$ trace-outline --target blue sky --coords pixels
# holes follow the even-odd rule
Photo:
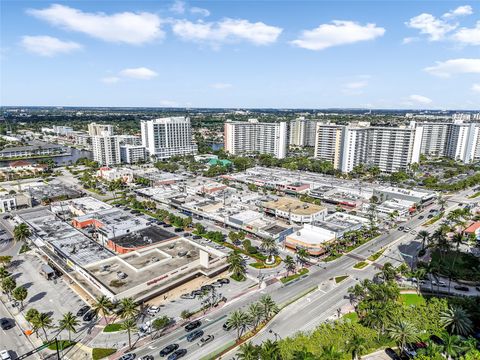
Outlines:
[[[480,2],[418,1],[180,1],[36,1],[3,0],[1,4],[0,105],[234,107],[316,108],[338,107],[395,108],[480,109]]]

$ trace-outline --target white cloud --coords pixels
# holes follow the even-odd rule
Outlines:
[[[162,100],[160,100],[160,106],[167,107],[178,107],[179,105],[179,103],[175,101],[166,99]]]
[[[381,27],[377,27],[376,24],[370,23],[363,25],[350,21],[333,20],[331,24],[323,24],[312,30],[307,30],[303,31],[299,39],[291,41],[292,44],[299,47],[311,50],[322,50],[331,47],[363,41],[371,40],[384,35],[385,29]]]
[[[173,31],[176,35],[185,40],[210,43],[213,45],[218,45],[222,43],[243,40],[250,42],[256,45],[267,45],[275,42],[283,30],[278,27],[268,25],[262,22],[253,23],[247,20],[227,18],[218,22],[205,22],[201,21],[193,22],[186,20],[182,20],[176,21],[173,25]]]
[[[439,19],[430,14],[426,13],[423,13],[419,15],[412,18],[406,23],[405,23],[408,27],[420,30],[420,33],[423,34],[428,35],[430,41],[438,41],[444,39],[445,35],[456,28],[458,26],[455,24],[451,24],[441,19]]]
[[[23,36],[22,38],[21,45],[28,51],[34,53],[38,55],[50,57],[59,54],[64,54],[81,49],[82,49],[82,45],[72,41],[63,41],[57,38],[49,36]]]
[[[436,65],[424,68],[424,70],[429,73],[441,77],[449,77],[455,74],[476,73],[480,73],[480,58],[477,59],[473,58],[459,58],[448,60],[443,62],[437,61]]]
[[[463,5],[465,6],[460,6],[453,10],[444,14],[443,17],[446,18],[451,18],[461,16],[465,16],[473,14],[473,10],[471,6],[469,5]]]
[[[181,14],[185,13],[186,7],[185,1],[177,0],[170,6],[170,11],[175,12],[173,13]]]
[[[103,13],[89,13],[70,7],[58,4],[53,4],[49,7],[41,10],[35,9],[28,9],[28,14],[44,20],[53,25],[64,29],[83,33],[95,38],[110,42],[133,44],[140,44],[164,37],[164,32],[160,29],[161,22],[159,18],[156,14],[145,12],[138,13],[128,12],[117,13],[110,15]]]
[[[368,86],[368,81],[364,80],[362,81],[357,81],[351,82],[344,84],[344,88],[349,89],[360,89],[364,88]]]
[[[472,91],[480,93],[480,83],[475,83],[477,84],[473,84],[471,89]]]
[[[134,79],[149,80],[159,75],[154,71],[145,67],[140,67],[136,68],[129,68],[121,70],[119,74],[123,77],[132,78]]]
[[[102,82],[108,84],[112,84],[116,83],[120,81],[120,78],[116,76],[109,76],[101,79]]]
[[[419,38],[417,37],[407,37],[403,39],[402,44],[408,44],[419,40]]]
[[[206,9],[197,7],[193,7],[188,11],[193,14],[205,17],[208,17],[210,15],[210,11]]]
[[[210,85],[211,88],[218,89],[227,89],[232,87],[232,84],[226,83],[214,83]]]
[[[464,44],[469,45],[480,45],[480,22],[479,20],[474,28],[461,28],[454,34],[453,35],[453,39]]]
[[[412,96],[411,94],[408,98],[410,101],[411,102],[424,105],[429,104],[433,102],[432,99],[429,98],[425,96],[414,94]]]

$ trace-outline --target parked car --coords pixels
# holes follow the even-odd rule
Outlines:
[[[405,227],[402,226],[398,227],[399,232],[400,231],[403,231],[405,229],[403,228]]]
[[[186,355],[187,351],[186,349],[180,349],[178,350],[177,350],[173,353],[169,355],[168,360],[176,360]]]
[[[405,354],[410,358],[414,358],[417,354],[415,349],[413,345],[409,344],[406,344],[404,351]]]
[[[154,360],[154,357],[151,355],[146,355],[142,357],[141,356],[140,360]]]
[[[386,347],[385,352],[392,360],[401,360],[401,357],[391,348],[387,348]]]
[[[193,239],[197,240],[202,238],[202,237],[198,235],[194,235],[193,238]]]
[[[177,344],[171,344],[167,346],[160,351],[159,355],[162,357],[166,356],[170,354],[179,348],[179,345]]]
[[[228,331],[232,329],[233,327],[231,323],[227,321],[227,322],[224,323],[223,326],[222,326],[225,331]]]
[[[4,330],[8,330],[14,327],[15,324],[14,321],[6,318],[2,318],[0,321],[0,327]]]
[[[175,227],[174,232],[178,233],[184,231],[182,228],[176,228]]]
[[[136,358],[136,354],[134,353],[130,353],[126,354],[120,357],[119,360],[132,360]]]
[[[187,232],[185,232],[183,236],[185,237],[189,237],[193,235],[192,234]]]
[[[216,281],[219,282],[223,284],[229,284],[230,282],[231,281],[227,278],[221,278]]]
[[[188,335],[186,339],[188,342],[192,342],[197,339],[200,338],[204,334],[203,330],[199,329],[192,332]]]
[[[189,332],[201,326],[201,322],[200,320],[196,320],[192,322],[191,322],[184,327],[184,329],[188,332]]]
[[[424,219],[424,217],[425,216],[421,215],[417,218],[421,220],[422,219]]]
[[[202,347],[207,344],[214,340],[214,336],[212,335],[208,335],[206,336],[201,338],[199,342],[199,346]]]
[[[211,285],[205,285],[201,286],[200,290],[205,291],[207,291],[208,289],[208,291],[213,289],[213,286]]]
[[[468,292],[469,290],[470,289],[466,286],[461,285],[457,285],[453,287],[455,288],[454,289],[461,291]]]
[[[433,216],[434,215],[430,214],[426,217],[429,219],[433,218]]]
[[[431,281],[432,285],[441,287],[445,287],[448,285],[443,281],[439,281],[441,280],[437,281],[433,280]]]
[[[212,283],[211,282],[211,286],[216,287],[218,288],[223,286],[223,284],[217,281]]]
[[[171,224],[167,224],[167,223],[163,225],[164,228],[168,228],[173,226]]]
[[[90,306],[86,305],[82,307],[77,311],[76,316],[79,317],[84,315],[90,310]]]
[[[88,322],[92,320],[96,316],[96,312],[93,310],[91,310],[87,312],[83,317],[83,321]]]
[[[194,299],[196,296],[190,293],[191,294],[183,294],[179,297],[182,299]]]
[[[160,311],[160,307],[156,306],[150,306],[147,311],[148,315],[153,316],[154,316]]]
[[[0,360],[10,360],[12,359],[10,355],[8,350],[0,350]]]

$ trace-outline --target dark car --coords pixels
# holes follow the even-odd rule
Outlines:
[[[172,225],[170,224],[164,224],[163,227],[166,228],[172,227]]]
[[[209,291],[213,289],[213,286],[211,285],[205,285],[201,286],[200,290],[205,291]]]
[[[14,327],[14,322],[9,320],[9,319],[4,318],[0,320],[0,327],[4,330],[8,330]]]
[[[95,318],[96,314],[94,310],[91,310],[87,312],[83,317],[83,321],[88,322]]]
[[[432,216],[434,215],[430,214],[426,217],[430,219],[434,217]]]
[[[197,339],[203,336],[204,333],[203,330],[195,330],[188,335],[186,339],[188,342],[192,342]]]
[[[443,339],[442,339],[436,335],[431,335],[430,338],[431,341],[438,345],[444,345],[444,343]]]
[[[170,354],[179,348],[179,345],[177,344],[170,344],[161,350],[159,354],[162,358],[163,357]]]
[[[222,326],[225,331],[228,331],[232,329],[233,327],[230,322],[229,323],[228,321],[224,323],[223,326]]]
[[[202,236],[196,235],[195,236],[194,234],[193,239],[197,240],[202,238]]]
[[[480,286],[476,286],[475,289],[478,291],[480,291]]]
[[[185,237],[189,237],[193,235],[192,234],[187,232],[186,233],[185,232],[183,236]]]
[[[385,352],[392,360],[401,360],[401,357],[391,348],[387,348],[386,347]]]
[[[186,355],[187,351],[186,349],[180,349],[178,350],[177,350],[173,353],[169,355],[168,360],[176,360]]]
[[[454,289],[461,291],[468,292],[469,290],[470,289],[466,286],[461,285],[457,285],[453,287],[455,288]]]
[[[120,357],[119,360],[132,360],[136,358],[136,354],[134,353],[128,353],[130,354],[126,354]]]
[[[419,219],[424,219],[424,216],[422,215],[417,218]]]
[[[222,284],[229,284],[230,282],[231,281],[227,278],[221,278],[216,281]]]
[[[151,355],[146,355],[142,357],[141,356],[140,360],[154,360],[154,357]]]
[[[404,229],[403,225],[402,227],[401,225],[398,229],[399,231],[403,231]]]
[[[174,232],[178,233],[184,231],[182,228],[176,228],[175,227]]]
[[[201,326],[201,321],[197,320],[192,322],[191,322],[184,327],[184,329],[188,332],[189,332]]]
[[[77,311],[76,316],[79,317],[85,315],[90,309],[91,308],[87,305],[86,305],[82,307]]]

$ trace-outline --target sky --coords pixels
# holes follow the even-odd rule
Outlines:
[[[0,37],[0,106],[226,107],[239,108],[360,108],[412,109],[480,109],[480,1],[474,1],[266,1],[219,0],[215,1],[41,1],[1,0]]]

